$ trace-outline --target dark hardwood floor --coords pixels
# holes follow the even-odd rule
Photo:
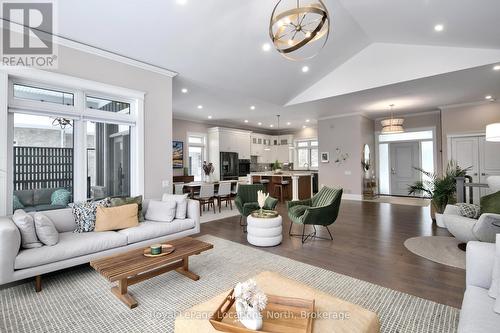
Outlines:
[[[444,304],[460,308],[465,285],[465,271],[433,262],[420,257],[408,251],[403,244],[406,239],[413,237],[434,235],[449,236],[448,231],[436,227],[432,222],[428,207],[422,207],[381,203],[351,201],[345,200],[342,204],[338,220],[330,227],[334,240],[314,240],[301,244],[300,238],[288,237],[290,221],[287,216],[285,205],[281,204],[277,208],[283,217],[284,225],[283,229],[284,237],[281,245],[269,248],[260,248],[272,253],[347,275],[383,286]],[[208,234],[247,245],[246,237],[239,225],[239,217],[234,217],[202,224],[200,234]],[[301,227],[297,225],[293,230],[298,233]],[[321,226],[322,236],[328,234]]]

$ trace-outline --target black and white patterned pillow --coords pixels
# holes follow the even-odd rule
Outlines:
[[[458,211],[460,215],[466,217],[474,219],[478,219],[481,215],[481,211],[480,206],[473,204],[461,203],[456,204],[457,208],[458,206]]]
[[[96,217],[96,211],[98,206],[109,207],[110,205],[110,198],[106,198],[98,201],[83,202],[75,203],[70,204],[72,211],[77,227],[74,231],[76,233],[90,232],[94,231],[95,227]]]

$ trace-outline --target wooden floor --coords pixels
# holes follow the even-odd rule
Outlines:
[[[290,222],[287,216],[285,206],[281,204],[277,207],[284,220],[284,239],[281,245],[270,248],[262,248],[269,252],[377,284],[383,286],[444,304],[460,308],[465,285],[465,271],[433,262],[415,255],[407,250],[403,244],[405,240],[412,237],[433,235],[448,236],[448,231],[435,227],[430,217],[429,207],[424,207],[344,200],[342,204],[339,218],[330,228],[334,237],[334,241],[318,240],[308,241],[303,246],[299,238],[289,238],[288,233]],[[241,230],[238,217],[201,224],[201,234],[208,234],[247,245],[246,236]],[[294,231],[298,233],[301,228],[296,225]]]

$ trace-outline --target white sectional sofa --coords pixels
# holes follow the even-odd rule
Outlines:
[[[89,262],[95,259],[136,248],[145,247],[151,244],[179,238],[199,233],[200,225],[199,202],[194,200],[188,200],[187,215],[186,219],[176,219],[171,222],[157,222],[145,221],[134,227],[117,231],[74,233],[76,225],[72,212],[70,208],[42,212],[52,220],[59,234],[59,242],[53,246],[43,246],[38,248],[26,249],[21,249],[21,236],[19,230],[10,217],[0,217],[0,285],[19,280],[40,275]],[[147,208],[147,202],[144,202],[144,212]]]
[[[500,332],[500,315],[493,311],[495,300],[487,294],[492,282],[492,275],[495,258],[495,244],[475,241],[471,241],[467,243],[466,260],[466,290],[464,295],[460,317],[458,333],[487,333]],[[497,235],[497,242],[500,241],[500,236]]]

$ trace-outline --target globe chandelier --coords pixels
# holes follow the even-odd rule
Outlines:
[[[326,44],[328,40],[330,29],[330,17],[327,8],[322,0],[279,0],[273,10],[270,21],[269,30],[269,34],[274,46],[279,53],[289,60],[304,60],[313,58],[321,51]]]

